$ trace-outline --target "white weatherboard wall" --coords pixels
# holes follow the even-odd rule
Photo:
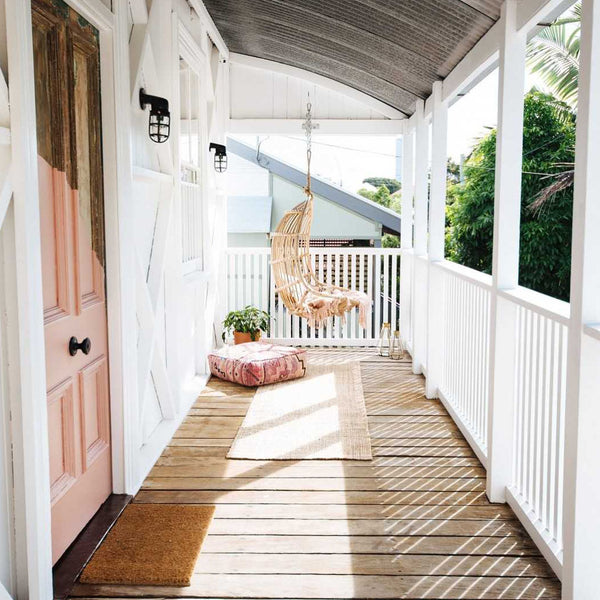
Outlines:
[[[310,96],[314,123],[319,133],[346,134],[368,134],[372,135],[387,134],[397,135],[403,132],[405,114],[366,94],[337,82],[307,71],[272,61],[231,53],[230,60],[230,120],[228,128],[230,133],[251,134],[302,133],[301,125],[305,117],[307,102]]]
[[[137,484],[141,482],[187,410],[206,373],[205,359],[214,342],[213,325],[218,304],[219,248],[224,247],[225,206],[222,176],[216,176],[208,149],[209,142],[224,143],[227,108],[227,73],[225,59],[196,17],[190,18],[189,6],[174,0],[154,0],[147,13],[130,11],[132,82],[131,95],[133,199],[135,218],[136,301],[138,322],[138,404],[139,426],[137,441],[139,452]],[[155,144],[148,138],[148,112],[140,109],[136,93],[143,86],[148,93],[166,97],[170,102],[172,134],[167,144]],[[182,165],[194,183],[182,182]]]
[[[375,120],[404,118],[400,112],[362,93],[332,81],[304,71],[269,61],[240,55],[231,54],[231,119],[303,119],[306,111],[306,104],[309,93],[313,109],[313,119],[355,119]]]

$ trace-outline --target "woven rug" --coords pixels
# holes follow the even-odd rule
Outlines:
[[[214,512],[215,506],[159,504],[130,504],[126,508],[97,550],[85,568],[79,580],[84,583],[181,586],[189,586],[195,564]]]
[[[227,458],[270,460],[314,459],[338,459],[371,460],[372,456],[367,418],[363,395],[360,368],[358,363],[338,365],[309,365],[304,378],[262,387],[258,389],[245,418],[228,453]]]

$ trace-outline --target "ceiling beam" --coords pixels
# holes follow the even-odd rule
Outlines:
[[[399,136],[404,134],[406,119],[379,119],[312,119],[316,135],[388,135]],[[304,120],[300,119],[229,119],[227,130],[231,134],[272,135],[304,135],[305,133],[302,127]]]

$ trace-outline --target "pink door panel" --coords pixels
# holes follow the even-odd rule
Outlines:
[[[52,515],[53,562],[57,561],[112,491],[107,325],[105,300],[104,229],[101,151],[98,36],[96,31],[64,3],[53,0],[34,0],[32,4],[36,80],[43,285]],[[71,355],[68,342],[73,336],[79,341],[89,338],[92,346],[87,354],[80,350]]]

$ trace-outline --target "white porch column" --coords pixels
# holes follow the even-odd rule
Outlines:
[[[427,357],[427,287],[428,283],[427,260],[427,223],[428,201],[428,180],[429,136],[428,125],[424,115],[424,102],[420,100],[416,103],[415,152],[414,210],[414,271],[412,304],[413,310],[413,372],[418,373],[423,372]]]
[[[433,263],[444,260],[445,214],[447,175],[447,151],[448,105],[442,98],[442,81],[436,81],[433,86],[431,184],[429,210],[428,267],[428,292],[427,369],[426,394],[428,398],[437,397],[443,371],[444,325],[442,311],[444,293],[442,275],[439,269],[432,268]]]
[[[518,0],[507,0],[501,9],[502,36],[500,50],[499,83],[494,215],[493,282],[490,320],[490,376],[489,393],[487,494],[491,502],[505,502],[505,488],[511,483],[513,455],[513,428],[514,398],[516,305],[499,297],[498,290],[512,289],[518,287],[523,120],[526,32],[517,30],[517,10]]]
[[[37,156],[37,143],[31,6],[29,2],[6,2],[6,10],[12,163],[11,174],[13,186],[15,275],[17,288],[9,291],[10,302],[16,309],[11,318],[16,325],[17,335],[11,342],[17,349],[14,388],[11,381],[11,409],[15,487],[15,518],[17,573],[16,589],[18,597],[40,600],[52,598],[52,571],[50,525],[51,515],[46,386],[45,349],[43,314],[41,250]]]
[[[414,183],[414,118],[411,117],[403,137],[402,193],[401,208],[401,230],[400,241],[402,252],[400,270],[400,334],[405,347],[413,336],[409,330],[411,326],[411,301],[413,282],[413,217]]]
[[[582,20],[576,152],[571,279],[571,312],[568,347],[565,442],[563,544],[563,600],[592,600],[598,598],[598,571],[600,551],[600,515],[597,504],[600,497],[600,472],[598,467],[600,419],[599,389],[600,335],[590,335],[599,330],[600,316],[600,272],[597,263],[600,252],[600,116],[600,3],[593,0],[584,0]]]
[[[414,137],[413,119],[409,119],[409,129],[405,133],[403,137],[403,155],[402,178],[402,186],[401,191],[402,195],[401,206],[401,237],[400,235],[401,248],[405,249],[409,249],[413,248],[413,209],[414,187]]]

